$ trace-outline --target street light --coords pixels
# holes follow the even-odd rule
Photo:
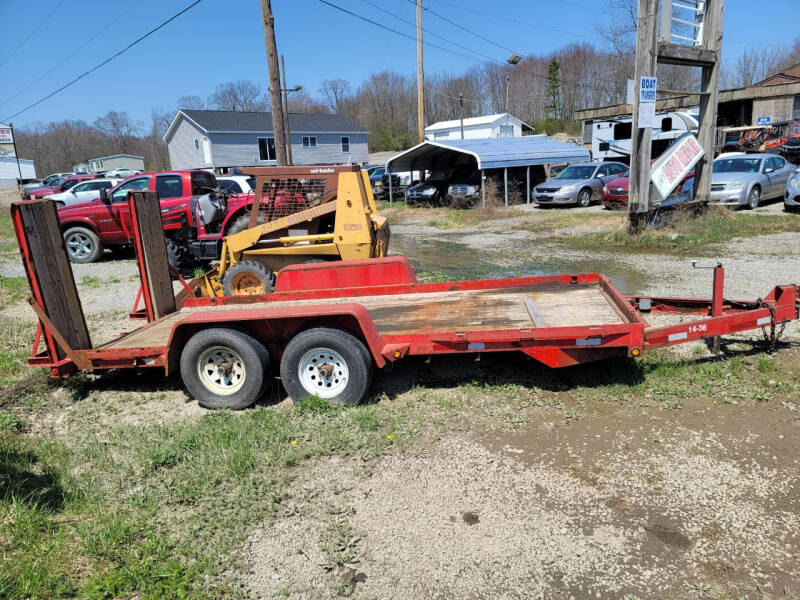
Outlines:
[[[507,63],[512,66],[516,66],[522,59],[522,55],[516,53],[512,53],[512,55],[507,59]],[[509,97],[509,87],[510,75],[507,71],[506,76],[506,93],[505,110],[504,112],[508,113]]]

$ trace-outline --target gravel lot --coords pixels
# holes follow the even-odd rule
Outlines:
[[[276,515],[252,529],[236,560],[242,568],[225,576],[249,588],[251,597],[331,598],[348,594],[358,598],[641,598],[734,600],[800,598],[800,378],[800,331],[792,324],[783,336],[793,343],[770,358],[742,343],[761,336],[758,332],[730,338],[744,349],[715,362],[702,344],[680,346],[676,353],[723,372],[715,381],[724,381],[733,367],[747,371],[759,390],[776,388],[758,399],[743,399],[735,385],[709,394],[702,378],[689,368],[676,369],[675,377],[691,380],[681,394],[646,387],[619,374],[622,396],[601,397],[590,385],[556,375],[534,383],[524,377],[544,372],[518,358],[486,357],[479,363],[457,359],[403,361],[392,373],[376,378],[379,407],[402,407],[419,418],[397,433],[398,450],[375,459],[362,454],[301,463],[292,473],[291,491],[278,507]],[[513,221],[502,219],[454,229],[431,227],[423,210],[392,226],[393,251],[406,253],[419,271],[461,276],[593,271],[607,273],[625,293],[709,296],[711,272],[692,269],[688,259],[659,254],[574,251],[552,242],[555,229],[536,232],[513,228]],[[111,374],[91,381],[91,394],[75,401],[65,389],[56,389],[45,413],[28,415],[33,435],[64,437],[94,434],[113,427],[155,427],[165,423],[195,422],[205,411],[187,399],[177,382],[156,377],[121,377]],[[701,263],[724,262],[727,296],[753,300],[779,283],[800,283],[799,231],[731,241]],[[135,263],[107,255],[101,263],[75,266],[75,276],[95,344],[133,327],[127,316],[139,285]],[[34,322],[30,308],[21,302],[0,311],[0,318]],[[0,257],[2,276],[21,276],[18,258]],[[522,206],[523,217],[546,220],[557,212]],[[780,205],[770,205],[753,214],[779,214]],[[609,378],[625,366],[606,364]],[[569,234],[592,229],[571,223]],[[596,206],[578,211],[603,214]],[[275,410],[292,410],[285,400]]]

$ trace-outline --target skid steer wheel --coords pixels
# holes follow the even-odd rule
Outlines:
[[[262,396],[268,381],[267,370],[269,366],[269,355],[263,344],[251,336],[240,331],[224,328],[212,328],[198,332],[189,339],[182,352],[180,363],[181,376],[188,393],[205,407],[215,409],[227,408],[235,410],[245,408]]]
[[[372,359],[367,349],[361,341],[352,335],[339,329],[320,327],[304,331],[295,336],[287,345],[283,354],[280,367],[280,372],[283,384],[288,394],[296,401],[311,395],[315,395],[332,403],[351,405],[359,403],[368,391],[372,374]]]
[[[233,222],[228,228],[226,235],[232,235],[238,233],[247,229],[250,227],[250,213],[245,213],[236,218]]]
[[[224,294],[228,296],[256,295],[272,293],[274,286],[275,275],[267,266],[260,262],[253,260],[242,260],[226,270],[222,282]]]

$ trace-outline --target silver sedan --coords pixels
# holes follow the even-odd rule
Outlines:
[[[616,162],[596,162],[590,163],[574,164],[559,172],[557,176],[538,185],[533,189],[535,202],[540,205],[563,204],[573,204],[584,207],[589,206],[593,200],[601,198],[603,186],[609,181],[624,173],[628,168],[625,164]]]
[[[789,177],[794,173],[795,167],[779,156],[772,154],[748,154],[717,158],[713,164],[710,199],[711,203],[739,207],[757,208],[761,201],[783,197]]]

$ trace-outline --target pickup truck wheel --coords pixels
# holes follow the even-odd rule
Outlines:
[[[226,235],[232,235],[240,232],[245,230],[249,228],[250,218],[250,213],[245,213],[236,218],[230,226],[227,231]]]
[[[577,201],[578,206],[583,207],[590,207],[592,198],[592,193],[590,189],[586,188],[581,190],[578,196]]]
[[[213,328],[199,331],[189,339],[182,352],[180,363],[181,376],[188,393],[205,407],[213,409],[226,408],[236,410],[247,407],[261,397],[268,382],[267,371],[269,364],[269,355],[264,345],[251,336],[236,330],[224,328]]]
[[[342,330],[324,327],[320,327],[301,332],[287,344],[281,360],[280,371],[283,384],[289,395],[296,401],[314,395],[333,403],[351,405],[359,403],[365,396],[370,386],[372,373],[372,359],[367,349],[361,341],[352,335]]]
[[[102,254],[103,250],[103,245],[99,238],[92,230],[82,227],[72,227],[64,232],[64,239],[68,255],[71,262],[78,263],[89,263],[97,261]]]
[[[243,260],[227,269],[222,279],[223,290],[225,295],[234,296],[268,294],[274,290],[274,274],[266,265],[255,260]]]

